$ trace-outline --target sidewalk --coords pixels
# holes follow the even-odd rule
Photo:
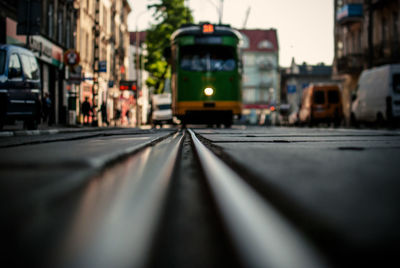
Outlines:
[[[49,126],[46,124],[39,124],[37,130],[28,130],[24,129],[22,121],[18,121],[13,125],[5,125],[1,131],[0,129],[0,137],[23,136],[34,135],[38,135],[55,134],[65,132],[90,131],[98,130],[100,128],[98,127],[87,126],[81,125],[55,125]]]
[[[102,130],[113,129],[138,128],[144,130],[151,129],[151,125],[142,125],[138,127],[130,126],[110,126],[96,127],[89,125],[83,125],[79,124],[73,125],[55,125],[49,126],[46,124],[40,124],[37,130],[27,130],[23,128],[23,121],[17,122],[13,125],[5,125],[1,131],[0,129],[0,138],[3,137],[24,136],[43,135],[62,133],[74,132],[87,131],[85,132]]]

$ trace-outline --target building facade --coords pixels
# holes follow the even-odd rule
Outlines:
[[[335,46],[334,61],[334,76],[342,80],[344,114],[347,122],[350,123],[351,97],[356,90],[359,77],[363,70],[386,64],[400,63],[400,0],[334,0],[334,7],[335,12],[334,17],[335,22],[334,37]]]
[[[114,118],[117,110],[122,110],[121,103],[125,103],[124,107],[133,105],[133,93],[121,91],[119,86],[121,81],[126,79],[129,65],[129,34],[127,24],[127,18],[131,9],[127,0],[40,0],[22,1],[0,0],[0,43],[12,44],[26,47],[34,52],[39,61],[42,79],[43,95],[49,92],[53,105],[53,123],[60,124],[82,122],[80,107],[86,96],[93,106],[93,121],[97,124],[103,124],[99,111],[102,103],[107,104],[108,120]],[[68,51],[76,52],[79,57],[79,63],[71,65],[64,61],[64,57]],[[129,115],[126,108],[124,115]],[[24,18],[24,14],[28,14],[28,18]],[[28,26],[31,32],[26,32]],[[33,6],[28,6],[30,2]]]
[[[75,0],[75,4],[79,9],[79,15],[77,21],[77,50],[80,55],[80,62],[82,73],[82,81],[77,87],[78,96],[79,94],[77,109],[80,115],[79,106],[87,98],[96,112],[94,119],[101,125],[105,122],[116,118],[117,110],[123,117],[129,115],[127,106],[133,105],[133,96],[127,91],[120,91],[120,82],[126,80],[129,67],[129,36],[127,24],[127,18],[131,8],[126,0]],[[107,108],[108,119],[102,118],[97,112],[103,102]],[[122,118],[117,124],[128,122],[128,118]],[[81,123],[83,118],[79,115],[78,119]]]
[[[149,123],[150,107],[150,97],[151,93],[148,87],[145,82],[149,76],[148,72],[144,69],[144,60],[147,54],[146,46],[145,42],[146,38],[146,31],[139,31],[137,32],[130,32],[130,51],[129,56],[130,56],[129,79],[130,80],[136,81],[137,87],[137,95],[138,105],[136,110],[134,111],[139,113],[138,120],[140,124],[145,124]]]
[[[270,113],[270,108],[276,106],[280,101],[279,65],[279,49],[276,29],[260,30],[244,29],[240,30],[243,40],[242,46],[243,58],[243,79],[242,83],[243,93],[242,97],[243,105],[243,113],[244,117],[248,116],[255,113],[258,121],[261,116]]]

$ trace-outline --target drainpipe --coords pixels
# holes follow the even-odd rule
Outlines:
[[[374,58],[373,51],[373,5],[371,2],[371,0],[367,0],[368,12],[368,55],[368,68],[372,68],[373,64],[373,56]]]

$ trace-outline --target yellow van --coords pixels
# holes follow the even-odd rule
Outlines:
[[[335,126],[339,126],[343,118],[343,109],[340,90],[338,85],[332,84],[312,84],[304,90],[302,96],[302,100],[300,109],[299,114],[299,123],[305,125],[303,124],[308,124],[309,126],[323,122],[330,123],[334,123]]]

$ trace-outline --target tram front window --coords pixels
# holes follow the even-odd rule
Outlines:
[[[190,71],[231,71],[235,70],[236,66],[235,55],[235,51],[233,47],[223,46],[185,46],[180,48],[180,66],[183,70]]]

